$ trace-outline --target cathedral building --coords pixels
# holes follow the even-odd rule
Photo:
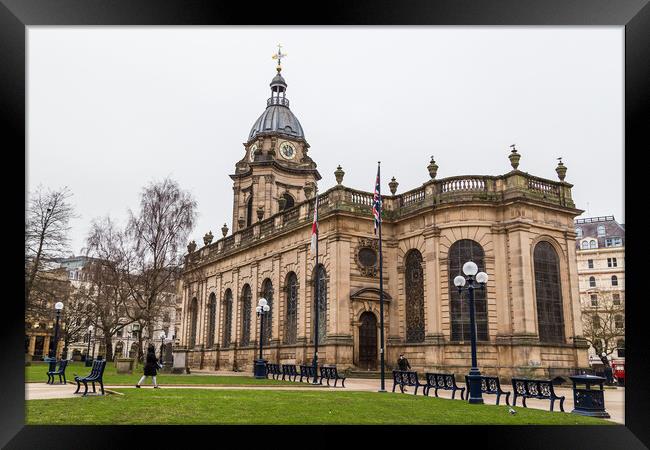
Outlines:
[[[271,306],[261,331],[265,360],[278,363],[311,364],[314,352],[314,334],[318,333],[318,364],[336,364],[339,370],[377,370],[379,365],[379,243],[373,228],[373,194],[344,186],[341,166],[335,171],[336,186],[315,188],[321,178],[303,130],[286,97],[287,84],[278,65],[264,112],[253,124],[233,173],[233,222],[222,227],[223,237],[214,242],[211,232],[205,236],[203,248],[190,242],[182,279],[182,317],[175,354],[193,369],[252,371],[259,350],[260,322],[254,309],[261,297]],[[471,363],[468,294],[459,294],[452,282],[469,259],[490,276],[485,290],[476,290],[478,361],[482,372],[506,377],[515,375],[552,377],[588,367],[587,345],[582,335],[574,218],[583,212],[575,207],[561,160],[556,169],[560,181],[547,180],[518,170],[521,155],[513,148],[509,156],[512,170],[502,175],[463,175],[438,179],[436,162],[431,158],[426,179],[418,188],[398,194],[396,180],[390,181],[390,195],[383,195],[382,235],[386,365],[394,368],[399,354],[404,353],[415,370],[466,373]],[[316,193],[319,200],[319,260],[317,265],[310,244]],[[320,303],[316,305],[316,277],[320,279]]]

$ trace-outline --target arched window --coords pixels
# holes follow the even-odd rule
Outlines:
[[[288,193],[285,192],[282,196],[282,198],[284,198],[286,202],[285,203],[284,210],[291,208],[295,205],[295,201],[293,197]]]
[[[605,236],[606,234],[606,230],[604,225],[599,225],[597,228],[597,235],[600,236]]]
[[[589,242],[587,240],[583,240],[585,241],[582,241],[581,246],[582,249],[589,249]]]
[[[596,249],[597,247],[597,241],[595,240],[591,240],[590,243],[590,249]]]
[[[290,272],[286,278],[286,314],[284,332],[284,344],[293,344],[296,342],[297,328],[297,312],[298,286],[297,277],[294,272]]]
[[[223,303],[224,303],[222,310],[224,318],[223,323],[222,348],[227,348],[231,345],[232,311],[232,292],[230,288],[225,291]]]
[[[405,312],[406,324],[406,342],[424,342],[424,295],[423,272],[422,263],[423,259],[421,253],[417,250],[413,249],[406,254],[405,261],[405,276],[406,308]]]
[[[578,238],[582,238],[583,236],[582,228],[578,227],[574,229]]]
[[[272,327],[274,307],[273,304],[273,286],[271,280],[267,278],[264,281],[262,285],[262,297],[266,299],[267,303],[270,308],[268,312],[265,313],[263,331],[262,337],[264,345],[268,345],[272,337]]]
[[[611,276],[611,285],[614,286],[618,286],[618,279],[616,275],[612,275],[614,276]]]
[[[620,329],[619,330],[624,328],[624,319],[623,315],[619,314],[618,314],[614,316],[615,327],[616,329]]]
[[[549,242],[541,241],[534,248],[534,264],[535,286],[539,337],[541,342],[564,342],[564,328],[560,274],[559,258],[554,248]]]
[[[314,299],[314,311],[315,309],[314,317],[318,316],[318,338],[319,344],[322,344],[326,335],[327,325],[327,276],[326,271],[322,264],[319,264],[317,270],[314,271],[313,285]],[[316,277],[318,277],[318,284],[319,288],[318,291],[315,289]],[[315,319],[312,325],[315,331]]]
[[[242,290],[241,305],[241,316],[242,320],[241,327],[241,335],[240,346],[247,346],[250,344],[251,328],[251,318],[252,296],[252,292],[249,284],[245,284]]]
[[[207,345],[208,349],[214,345],[214,341],[216,318],[216,297],[214,293],[211,293],[209,297],[208,310],[208,324]]]
[[[589,287],[595,288],[596,286],[596,282],[595,277],[591,276],[589,279]]]
[[[196,298],[193,298],[191,302],[190,311],[190,333],[189,346],[193,348],[196,344],[197,325],[198,309],[198,302]]]
[[[451,341],[469,341],[471,337],[469,306],[469,300],[466,292],[460,293],[453,283],[455,277],[462,274],[462,266],[469,261],[473,261],[478,267],[480,271],[485,271],[484,252],[480,244],[472,240],[465,239],[457,241],[450,247],[448,257],[448,281],[450,301],[451,329]],[[474,289],[477,340],[485,341],[489,340],[488,329],[487,300],[486,291],[482,289]]]
[[[246,227],[251,226],[253,218],[253,198],[252,192],[247,202],[246,223]]]

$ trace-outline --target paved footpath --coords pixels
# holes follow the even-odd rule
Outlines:
[[[380,386],[380,380],[376,379],[347,378],[345,388],[337,387],[308,387],[297,382],[295,386],[253,386],[249,385],[227,386],[193,385],[161,385],[161,390],[174,388],[189,389],[234,390],[302,390],[337,391],[345,389],[347,391],[356,391],[377,392]],[[58,385],[49,385],[45,383],[26,383],[26,400],[66,398],[79,398],[80,396],[74,394],[77,384]],[[605,402],[606,408],[611,417],[610,420],[624,425],[624,399],[625,389],[621,387],[613,389],[605,389]],[[561,387],[555,387],[556,395],[566,396],[564,404],[565,412],[570,412],[573,408],[573,396],[571,388]],[[527,407],[549,411],[550,401],[527,399]],[[406,394],[401,394],[397,388],[395,394],[391,394],[392,380],[386,380],[387,395],[413,395],[414,391],[412,387],[408,388]],[[223,372],[200,372],[201,374],[232,375],[250,376],[247,373]],[[106,385],[105,389],[136,389],[131,385]],[[496,395],[484,395],[485,404],[496,404]],[[440,398],[451,398],[451,392],[439,390]],[[143,385],[143,389],[152,389],[152,385]],[[559,402],[555,401],[555,407],[559,412]],[[517,404],[521,407],[521,402],[519,398]],[[459,401],[459,392],[455,397]],[[159,381],[164,381],[164,374]],[[462,387],[464,383],[457,383]],[[91,392],[89,395],[98,395]],[[429,394],[433,397],[433,391]],[[504,401],[503,395],[500,400]],[[422,395],[420,390],[418,395]]]

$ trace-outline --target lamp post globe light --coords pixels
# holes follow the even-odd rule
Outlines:
[[[469,385],[468,387],[469,403],[482,404],[484,403],[481,390],[481,374],[478,368],[476,350],[476,327],[475,312],[474,295],[475,283],[478,283],[478,287],[483,290],[488,280],[488,275],[484,272],[478,272],[478,267],[474,262],[470,261],[464,264],[462,270],[465,276],[459,275],[454,278],[454,284],[458,289],[459,294],[464,290],[468,292],[470,311],[471,352],[471,368],[468,375]]]
[[[92,364],[92,360],[90,357],[90,348],[91,342],[92,332],[94,328],[91,324],[88,328],[88,349],[87,349],[85,365],[86,367],[90,367]]]
[[[255,360],[254,367],[254,374],[255,378],[259,379],[266,378],[266,362],[263,358],[263,346],[264,316],[270,311],[270,307],[266,299],[262,298],[258,301],[258,305],[256,308],[256,313],[260,320],[260,342],[259,357]]]
[[[50,348],[49,355],[52,358],[56,358],[57,354],[58,335],[59,329],[59,323],[61,311],[63,308],[64,304],[60,301],[55,304],[56,318],[55,327],[54,340],[52,348]]]

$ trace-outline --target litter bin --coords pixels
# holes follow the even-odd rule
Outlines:
[[[587,416],[605,418],[611,418],[605,409],[603,384],[607,380],[602,377],[591,375],[577,375],[568,377],[573,381],[573,388],[574,408],[571,413]],[[592,389],[592,386],[598,386],[600,389]]]

